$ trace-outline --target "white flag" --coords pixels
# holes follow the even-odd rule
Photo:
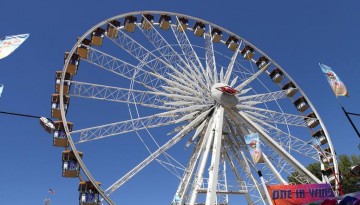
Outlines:
[[[333,91],[336,96],[349,96],[349,95],[344,83],[343,83],[334,71],[329,66],[319,63],[319,65],[321,68],[329,83]]]
[[[12,53],[14,51],[28,38],[29,34],[23,34],[19,35],[7,36],[1,39],[0,40],[0,59],[2,59],[6,57]]]

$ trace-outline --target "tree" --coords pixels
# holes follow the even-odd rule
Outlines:
[[[359,156],[353,155],[350,157],[347,155],[339,155],[338,165],[340,173],[340,181],[341,187],[344,192],[345,193],[349,193],[356,192],[360,190],[360,176],[357,176],[350,171],[351,167],[360,164],[360,154]],[[317,163],[312,163],[307,166],[306,168],[313,174],[318,178],[321,180],[322,176],[320,164],[319,162],[315,162]],[[296,179],[300,177],[301,177],[297,172],[293,172],[288,178],[289,182],[298,184],[300,182]]]
[[[360,163],[360,156],[353,155],[350,157],[346,155],[340,155],[339,158],[339,168],[341,176],[341,187],[345,193],[350,193],[355,192],[360,190],[360,186],[359,184],[360,180],[360,176],[356,176],[355,174],[351,173],[350,169],[352,166],[359,165]]]
[[[307,166],[306,168],[319,179],[321,180],[322,176],[322,175],[320,167],[320,163],[318,162],[314,163],[312,163]],[[299,184],[301,182],[297,179],[301,179],[302,178],[299,174],[298,172],[293,172],[288,178],[289,183]]]

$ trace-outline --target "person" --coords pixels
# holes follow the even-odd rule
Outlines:
[[[63,164],[63,168],[64,170],[68,170],[68,162],[66,160]]]
[[[83,204],[86,200],[86,198],[85,194],[81,194],[81,201]]]
[[[68,162],[70,162],[70,170],[75,170],[75,166],[76,167],[75,161],[72,160]]]

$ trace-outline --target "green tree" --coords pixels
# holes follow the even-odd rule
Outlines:
[[[350,193],[360,191],[360,176],[357,176],[353,174],[350,170],[352,166],[359,165],[360,163],[360,155],[358,156],[354,155],[350,156],[346,155],[339,155],[338,158],[338,165],[340,172],[341,178],[340,176],[341,187],[345,194],[346,193]],[[306,168],[318,178],[321,180],[322,172],[321,174],[320,163],[318,162],[314,163],[310,163]],[[288,175],[288,181],[291,183],[300,183],[296,179],[300,177],[301,177],[297,172],[293,172],[289,177]]]
[[[342,177],[341,178],[341,187],[345,193],[349,193],[356,192],[360,190],[360,186],[359,184],[360,180],[360,176],[357,176],[353,174],[350,170],[352,166],[359,165],[360,163],[360,156],[353,155],[350,157],[347,155],[340,155],[339,157],[339,161],[338,161],[340,173]]]

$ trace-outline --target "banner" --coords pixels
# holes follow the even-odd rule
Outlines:
[[[12,53],[14,51],[28,38],[29,34],[23,34],[19,35],[7,36],[1,39],[0,40],[0,59],[2,59],[6,57]]]
[[[330,184],[298,184],[296,185],[271,185],[267,186],[270,196],[274,205],[299,205],[334,197],[335,196]]]
[[[248,149],[250,153],[254,163],[264,163],[263,157],[262,156],[262,152],[258,135],[259,134],[255,133],[253,134],[245,135],[245,141],[248,147]]]
[[[348,96],[348,92],[344,84],[336,74],[330,67],[320,63],[319,64],[328,81],[332,89],[336,96]]]

